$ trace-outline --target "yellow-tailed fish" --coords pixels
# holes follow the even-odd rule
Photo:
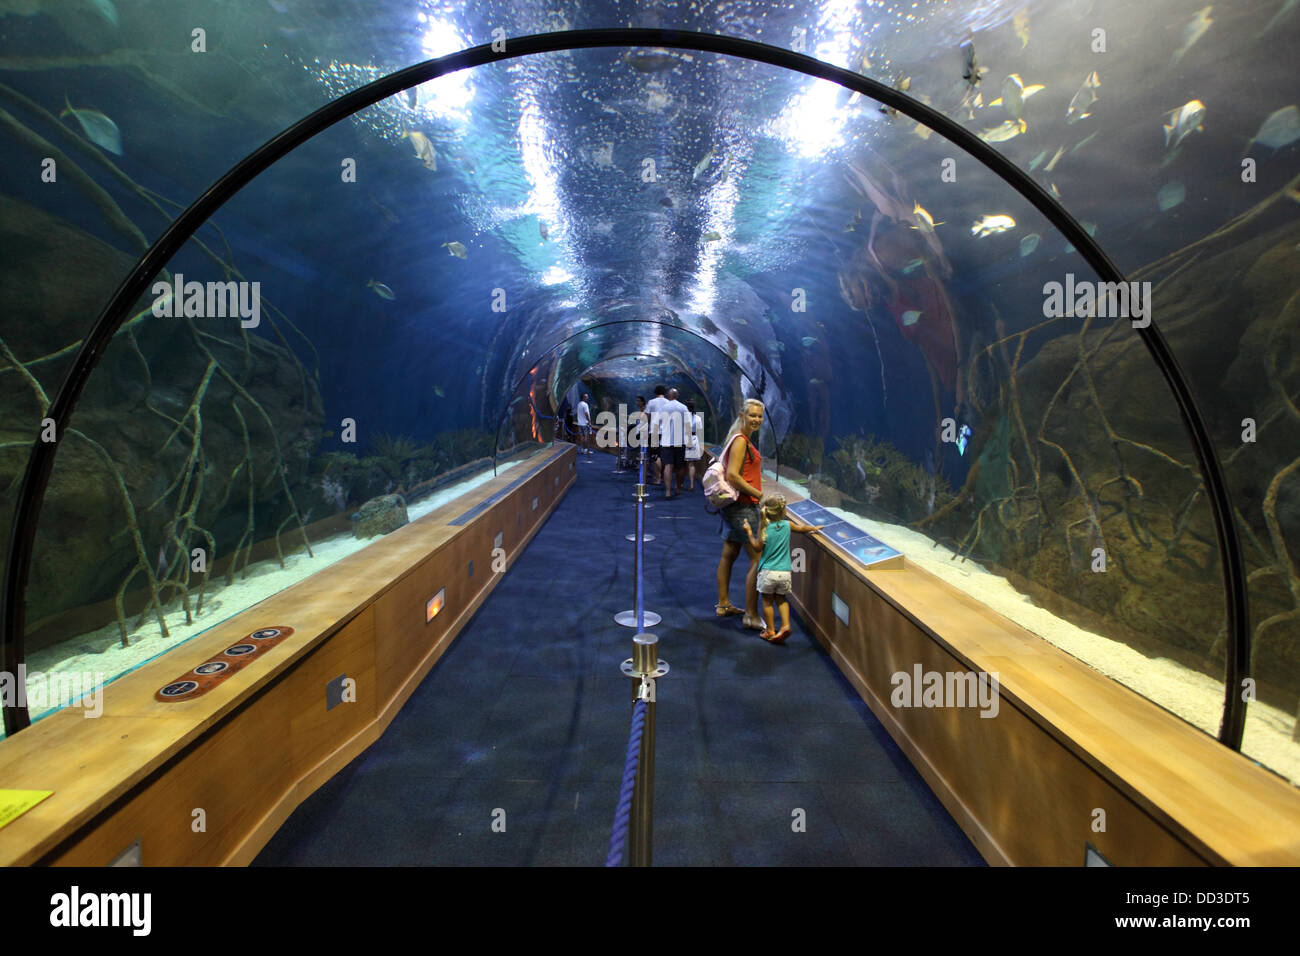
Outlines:
[[[376,294],[385,299],[390,301],[395,299],[395,295],[389,286],[383,283],[370,279],[365,286],[374,290]]]
[[[1027,126],[1023,120],[1008,120],[998,126],[984,130],[979,134],[981,139],[987,142],[993,143],[1006,141],[1019,135],[1026,130]]]
[[[1014,228],[1016,224],[1012,217],[1003,214],[985,215],[973,224],[971,230],[973,236],[979,238],[1004,232]]]
[[[1067,111],[1067,123],[1076,122],[1091,115],[1091,110],[1099,97],[1097,91],[1101,84],[1099,74],[1093,70],[1085,79],[1084,83],[1072,99]]]
[[[1004,79],[1002,86],[1002,105],[1007,114],[1014,120],[1020,120],[1023,108],[1023,82],[1017,74],[1011,74]]]
[[[1212,10],[1212,6],[1208,6],[1196,12],[1192,21],[1184,27],[1184,43],[1174,54],[1172,63],[1176,64],[1205,33],[1214,21],[1209,16]]]
[[[1203,131],[1203,124],[1206,113],[1205,105],[1200,100],[1192,100],[1177,109],[1166,114],[1170,121],[1162,125],[1165,135],[1166,149],[1177,149],[1183,140],[1194,131]]]
[[[1029,14],[1027,8],[1021,8],[1015,14],[1013,18],[1013,28],[1017,37],[1020,39],[1022,51],[1026,47],[1029,41]]]
[[[436,171],[437,167],[433,145],[423,133],[416,131],[408,131],[402,135],[411,141],[416,155],[429,170]]]
[[[692,179],[696,180],[706,171],[713,159],[714,155],[714,150],[710,149],[694,168]]]
[[[935,222],[930,213],[914,201],[913,215],[916,221],[913,227],[921,231],[928,231],[932,232],[935,226],[943,224],[945,222]]]

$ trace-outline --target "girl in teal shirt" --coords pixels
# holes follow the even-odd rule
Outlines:
[[[760,636],[772,643],[782,643],[791,633],[789,604],[787,596],[792,591],[792,566],[790,550],[790,531],[809,533],[821,530],[821,526],[812,526],[787,518],[785,497],[778,494],[770,494],[763,497],[761,507],[763,518],[762,527],[757,538],[746,519],[743,525],[752,547],[762,551],[758,571],[757,586],[767,627]],[[775,629],[776,607],[779,607],[782,626],[780,632]]]

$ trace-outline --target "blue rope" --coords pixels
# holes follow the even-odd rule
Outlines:
[[[625,843],[629,824],[642,738],[646,715],[646,700],[638,699],[635,703],[620,794],[611,835],[609,852],[605,863],[606,867],[619,867],[622,863]]]

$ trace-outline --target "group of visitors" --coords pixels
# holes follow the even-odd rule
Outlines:
[[[791,532],[811,533],[820,530],[787,515],[785,498],[778,494],[762,494],[762,456],[754,440],[763,423],[765,408],[761,400],[747,399],[721,446],[721,456],[727,483],[738,493],[737,501],[721,509],[723,546],[716,573],[718,599],[714,613],[719,617],[741,616],[744,627],[761,632],[760,636],[772,643],[782,643],[791,633],[788,597],[792,590]],[[679,496],[682,481],[689,481],[687,490],[695,491],[696,469],[703,459],[703,419],[691,401],[681,402],[677,389],[658,385],[649,401],[637,396],[637,410],[628,416],[628,438],[621,443],[620,460],[632,463],[632,454],[641,447],[637,436],[645,436],[649,484],[663,487],[665,500]],[[576,409],[579,454],[591,456],[591,417],[588,395],[584,393]],[[730,603],[729,589],[733,568],[743,549],[750,559],[745,581],[745,608]]]

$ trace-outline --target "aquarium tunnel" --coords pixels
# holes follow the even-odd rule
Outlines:
[[[1246,4],[839,0],[798,4],[239,2],[0,0],[0,379],[4,552],[0,860],[14,864],[600,865],[628,817],[645,827],[630,860],[679,865],[1297,865],[1300,861],[1300,115],[1288,54],[1300,38],[1295,0]],[[762,542],[739,539],[740,510],[708,501],[706,471],[739,429]],[[638,403],[664,393],[692,406],[681,441],[637,441]],[[750,555],[788,578],[788,606],[753,591]],[[634,800],[625,786],[630,729],[643,758]],[[193,805],[220,823],[191,840]]]

